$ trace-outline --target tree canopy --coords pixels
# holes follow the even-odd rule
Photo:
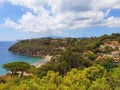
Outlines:
[[[7,71],[11,71],[12,72],[12,76],[13,75],[17,74],[17,72],[21,72],[21,76],[23,76],[23,72],[28,70],[30,68],[30,64],[29,64],[25,62],[9,62],[11,63],[7,63],[3,65],[3,68],[7,70]]]

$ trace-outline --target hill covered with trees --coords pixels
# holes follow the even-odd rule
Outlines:
[[[24,40],[20,41],[11,47],[10,46],[9,51],[20,54],[36,56],[42,57],[48,55],[49,55],[53,56],[50,62],[47,63],[37,68],[28,64],[23,62],[22,63],[24,67],[21,68],[20,64],[18,64],[22,62],[19,62],[8,63],[2,66],[7,70],[12,72],[12,78],[9,74],[0,78],[0,89],[3,90],[16,90],[14,89],[21,90],[119,90],[120,88],[120,34],[116,33],[117,34],[113,33],[112,35],[104,35],[100,37],[94,37],[81,39],[79,38],[68,38],[60,39],[44,38],[38,39]],[[26,72],[31,74],[31,76],[23,76],[22,73]],[[18,72],[20,71],[21,73],[21,77],[18,77],[17,71]]]
[[[60,39],[56,38],[57,39],[50,38],[46,38],[34,39],[22,40],[17,42],[16,44],[9,48],[9,51],[11,51],[15,53],[34,56],[39,56],[41,57],[47,55],[58,55],[62,52],[70,48],[71,50],[75,52],[82,53],[90,51],[97,53],[102,51],[99,49],[100,45],[104,44],[105,43],[112,43],[109,41],[116,41],[120,42],[120,34],[116,33],[111,34],[113,35],[104,35],[100,37],[82,38],[84,39],[78,38],[58,38]],[[105,49],[110,49],[109,47]]]

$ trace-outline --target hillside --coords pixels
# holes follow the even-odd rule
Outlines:
[[[44,38],[40,38],[42,39],[38,39],[24,40],[20,41],[16,43],[16,44],[9,48],[9,51],[11,51],[15,53],[20,54],[35,56],[39,56],[41,57],[47,55],[54,55],[59,53],[64,50],[67,46],[67,40],[62,39],[58,39]]]
[[[17,43],[9,48],[9,51],[19,54],[35,56],[39,56],[40,57],[48,55],[59,55],[61,52],[65,51],[65,50],[70,48],[72,51],[82,53],[86,52],[91,51],[96,53],[101,52],[101,49],[98,48],[103,46],[102,45],[109,43],[111,43],[111,41],[117,41],[119,44],[120,40],[120,34],[114,34],[114,33],[111,35],[104,35],[100,37],[83,38],[82,39],[80,38],[68,38],[58,39],[48,38],[32,39],[18,41]]]
[[[81,39],[79,38],[70,38],[58,39],[46,38],[27,40],[23,40],[16,43],[16,44],[9,48],[9,51],[20,54],[38,56],[42,57],[48,55],[52,55],[53,57],[50,62],[48,62],[36,68],[35,66],[22,62],[15,62],[4,64],[3,67],[4,68],[9,71],[13,72],[13,73],[0,77],[0,90],[14,90],[15,87],[19,90],[71,90],[102,90],[120,90],[120,34],[114,34],[114,33],[111,35],[104,35],[100,37],[94,37]],[[28,76],[23,76],[24,71]],[[21,73],[21,77],[18,77],[19,73],[20,71]]]

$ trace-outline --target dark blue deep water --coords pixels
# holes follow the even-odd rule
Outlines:
[[[16,43],[14,42],[8,42],[0,41],[0,75],[3,75],[8,72],[2,68],[2,65],[9,62],[19,61],[23,61],[27,62],[31,64],[33,64],[41,60],[41,58],[34,57],[30,56],[25,56],[12,53],[8,51],[8,48],[14,44]]]

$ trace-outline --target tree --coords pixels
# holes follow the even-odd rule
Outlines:
[[[96,66],[92,66],[88,68],[84,69],[84,72],[87,78],[92,82],[96,80],[98,78],[102,78],[104,75],[106,71],[105,70],[102,66],[98,65]]]
[[[101,79],[97,79],[94,81],[93,82],[89,88],[88,90],[111,90],[111,88],[109,84],[107,83],[106,82],[104,78],[99,78]]]
[[[91,60],[94,61],[97,57],[97,55],[95,54],[89,54],[85,55]]]
[[[63,61],[67,63],[69,66],[68,67],[70,71],[72,68],[81,68],[81,70],[84,66],[84,59],[81,54],[76,52],[72,52],[71,50],[66,50],[68,51],[63,52],[59,58],[58,57],[58,62],[63,62]]]
[[[58,73],[56,73],[52,71],[49,71],[46,76],[41,79],[40,84],[40,90],[58,90],[58,86],[60,85],[62,81],[62,77],[58,75],[60,74]]]
[[[19,70],[21,73],[20,77],[21,76],[23,76],[24,71],[26,71],[30,68],[30,64],[29,64],[25,62],[9,62],[11,63],[7,63],[3,65],[3,69],[4,67],[7,71],[11,71],[13,73],[10,75],[16,75]]]
[[[67,73],[67,75],[63,78],[62,82],[59,86],[59,89],[62,90],[87,90],[85,89],[89,86],[90,82],[89,79],[87,79],[83,72],[81,71],[83,70],[73,69],[71,71]]]
[[[120,68],[118,67],[119,68],[115,68],[110,71],[112,72],[108,72],[106,76],[106,82],[111,86],[111,90],[120,90]]]
[[[119,65],[118,66],[115,62],[114,64],[114,59],[112,58],[106,58],[104,59],[96,60],[95,62],[96,64],[100,64],[102,66],[109,72],[114,68],[118,67]]]
[[[29,73],[36,74],[37,68],[33,65],[31,65],[29,69],[26,71]]]

